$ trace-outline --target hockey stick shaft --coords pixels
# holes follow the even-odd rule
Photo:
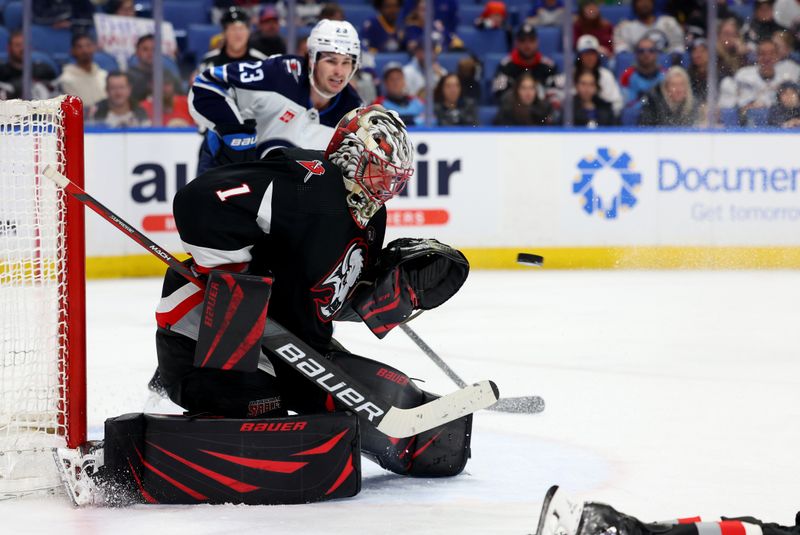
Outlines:
[[[465,416],[495,403],[500,395],[496,386],[492,381],[483,381],[414,408],[401,409],[392,405],[391,401],[365,387],[340,368],[270,318],[265,331],[268,335],[262,339],[262,345],[312,382],[347,406],[366,423],[373,426],[386,435],[397,438],[409,437]],[[198,287],[204,289],[206,284],[177,258],[151,240],[85,191],[48,165],[44,172],[45,176],[53,181],[80,202],[91,209]]]
[[[523,397],[503,398],[500,399],[488,409],[503,412],[526,413],[535,413],[542,412],[545,407],[544,399],[539,396],[521,396]],[[408,324],[400,324],[401,329],[422,351],[427,356],[458,386],[462,388],[467,384]]]
[[[467,385],[460,376],[433,350],[408,324],[403,323],[399,326],[405,334],[448,376],[457,386],[462,388]]]

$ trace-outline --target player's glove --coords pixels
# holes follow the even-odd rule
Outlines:
[[[256,120],[247,118],[244,123],[220,124],[216,125],[216,132],[207,131],[207,141],[208,147],[217,165],[222,165],[258,160],[258,154],[256,148]]]
[[[427,310],[437,307],[446,301],[460,289],[467,277],[469,270],[468,261],[460,251],[432,239],[401,238],[391,242],[381,252],[377,266],[377,275],[374,283],[357,287],[352,295],[351,306],[378,338],[383,338],[390,330],[410,317],[415,310]]]

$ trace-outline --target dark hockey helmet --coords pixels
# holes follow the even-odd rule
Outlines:
[[[221,25],[224,29],[229,25],[236,22],[240,22],[249,27],[250,25],[250,16],[247,11],[242,8],[234,6],[232,6],[225,11],[221,18]]]
[[[397,113],[377,104],[352,110],[339,121],[325,153],[326,157],[341,169],[348,195],[348,202],[359,224],[363,226],[384,203],[402,191],[413,173],[413,146],[403,122]]]

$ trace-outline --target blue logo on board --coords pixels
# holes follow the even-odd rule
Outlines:
[[[573,184],[573,193],[581,197],[584,211],[589,215],[597,214],[606,219],[616,219],[623,208],[633,208],[637,202],[635,193],[641,183],[641,173],[632,169],[632,159],[625,151],[618,155],[614,153],[606,147],[599,147],[594,157],[582,159],[578,164],[579,173]]]

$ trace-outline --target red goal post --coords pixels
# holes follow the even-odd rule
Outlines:
[[[69,95],[53,99],[37,101],[0,101],[0,499],[59,488],[59,482],[51,452],[54,447],[76,447],[86,440],[85,240],[83,206],[42,176],[45,166],[52,165],[76,183],[84,183],[83,109],[80,99]]]

